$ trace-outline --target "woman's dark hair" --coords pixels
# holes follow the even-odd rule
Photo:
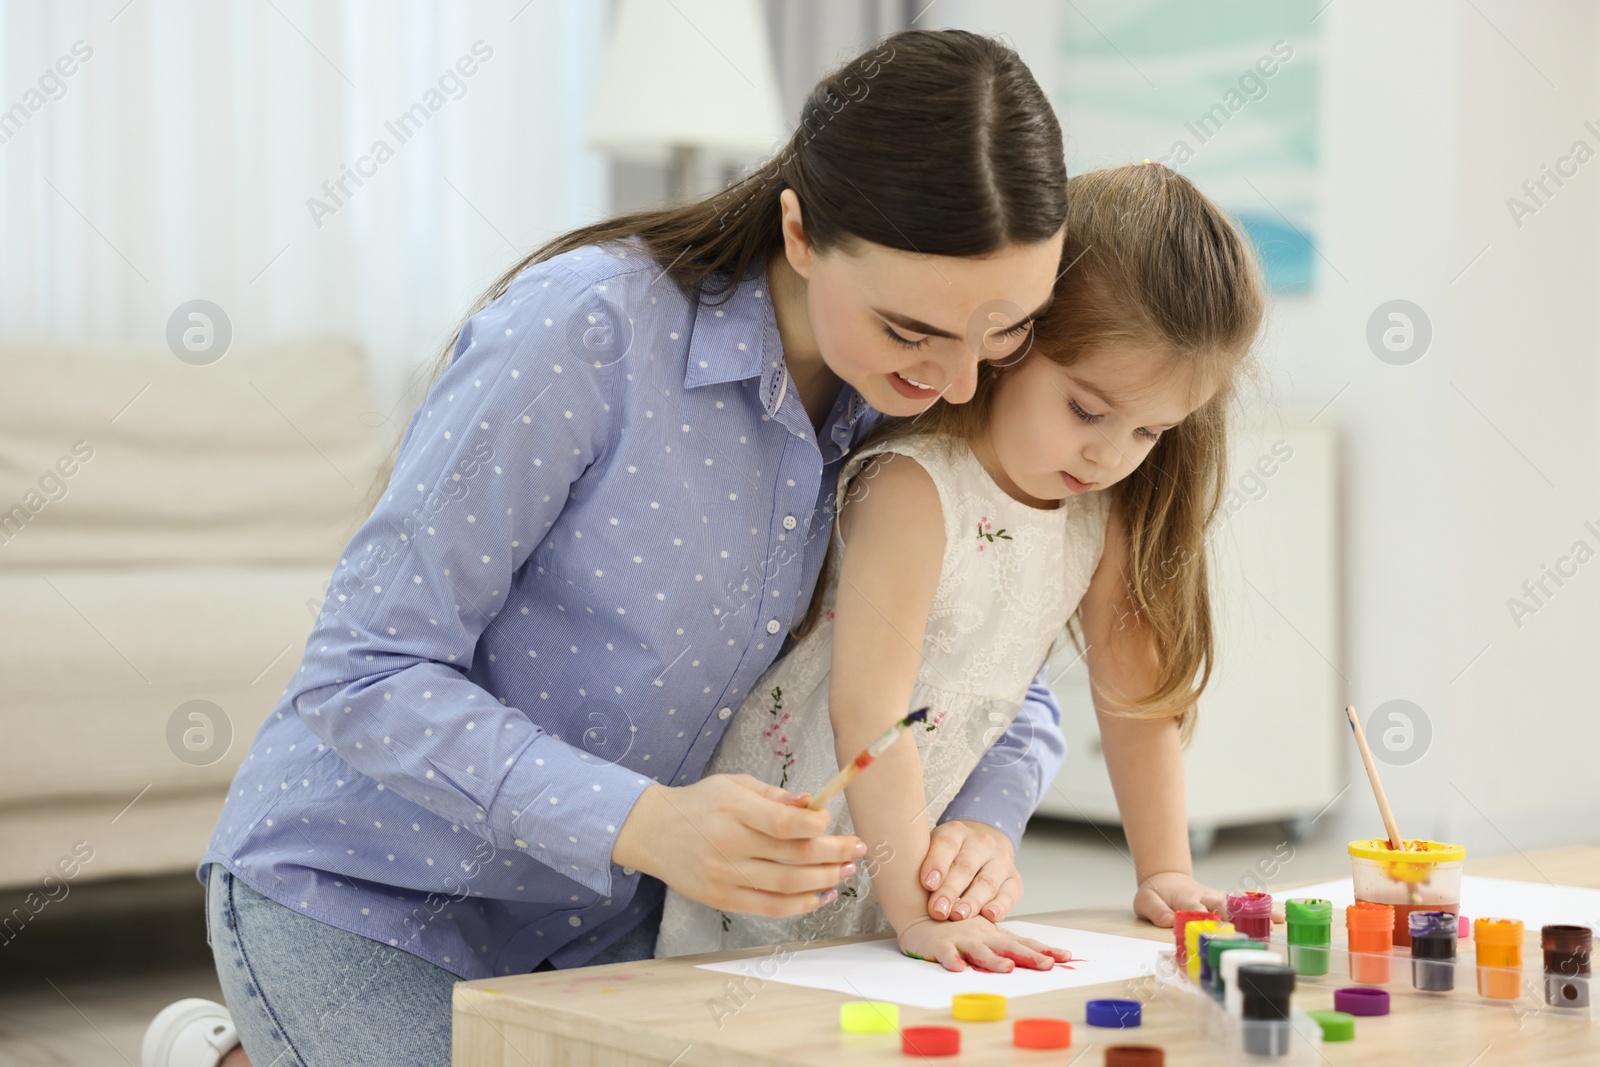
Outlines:
[[[908,30],[885,37],[878,45],[825,76],[810,93],[787,145],[748,177],[715,194],[695,202],[622,214],[557,236],[511,267],[480,296],[439,354],[430,376],[430,388],[448,365],[465,320],[506,292],[514,278],[528,266],[587,245],[635,237],[686,293],[711,304],[725,299],[751,269],[783,250],[779,196],[786,187],[796,190],[807,238],[816,250],[848,249],[855,239],[929,255],[978,256],[1051,238],[1065,220],[1067,184],[1061,130],[1047,99],[1016,51],[991,38],[961,30]],[[367,511],[383,492],[397,458],[392,454],[375,481]]]

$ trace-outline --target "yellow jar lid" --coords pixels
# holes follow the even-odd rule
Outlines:
[[[1416,864],[1430,864],[1456,862],[1464,862],[1466,850],[1463,846],[1419,839],[1402,839],[1403,849],[1398,851],[1390,848],[1388,838],[1376,838],[1349,842],[1348,853],[1351,857],[1383,862],[1406,862]]]
[[[899,1027],[898,1005],[890,1002],[853,1001],[840,1004],[840,1028],[848,1032],[871,1033],[896,1031]]]
[[[996,1021],[1006,1019],[1006,999],[1003,995],[988,993],[965,993],[954,995],[952,999],[952,1014],[955,1019],[967,1021]]]

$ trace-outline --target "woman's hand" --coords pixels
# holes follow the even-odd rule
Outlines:
[[[854,861],[867,853],[866,844],[853,836],[825,835],[833,817],[827,810],[806,810],[806,794],[791,794],[746,774],[713,774],[684,787],[650,786],[641,794],[617,834],[611,860],[654,876],[685,896],[719,910],[782,918],[807,913],[835,899],[834,886],[854,873]]]
[[[930,846],[921,868],[919,883],[929,891],[928,914],[934,920],[961,920],[978,916],[999,923],[1022,897],[1022,883],[1014,863],[1012,842],[1004,833],[989,825],[971,820],[951,820],[932,829]]]
[[[1064,962],[1072,958],[1069,951],[1048,946],[1036,940],[1012,934],[982,917],[941,922],[928,918],[917,918],[899,934],[898,943],[903,952],[927,960],[935,960],[951,971],[963,971],[970,963],[994,972],[1009,972],[1019,965],[1040,970],[1051,970],[1058,961]]]

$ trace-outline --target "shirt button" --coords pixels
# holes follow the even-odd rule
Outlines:
[[[728,719],[731,714],[731,709],[727,707],[723,707],[717,712],[718,718],[724,720]]]
[[[766,629],[769,634],[777,634],[781,628],[779,621],[775,619],[767,621]]]
[[[623,867],[623,873],[627,876],[631,876],[636,873],[634,868],[628,867]]]
[[[797,519],[792,515],[787,515],[783,518],[782,523],[784,529],[789,530],[795,529],[797,525]]]

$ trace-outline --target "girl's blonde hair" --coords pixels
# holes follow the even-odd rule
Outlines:
[[[971,441],[989,427],[996,384],[1026,359],[1046,358],[1065,368],[1106,344],[1136,344],[1167,352],[1167,370],[1184,374],[1192,381],[1217,383],[1216,392],[1180,424],[1164,432],[1136,472],[1107,489],[1127,528],[1126,614],[1142,620],[1151,635],[1157,666],[1156,687],[1148,694],[1106,693],[1124,713],[1148,718],[1178,716],[1185,741],[1192,732],[1196,705],[1212,671],[1213,637],[1204,539],[1226,488],[1226,416],[1240,370],[1246,367],[1265,311],[1265,293],[1253,248],[1224,212],[1183,176],[1161,165],[1145,164],[1095,170],[1069,179],[1063,267],[1050,307],[1036,322],[1028,352],[979,367],[975,395],[965,404],[938,402],[918,417],[885,419],[858,447],[915,435],[941,434]],[[810,606],[794,635],[801,638],[814,627],[835,560],[831,545]],[[1083,638],[1076,613],[1067,628],[1076,642]]]

